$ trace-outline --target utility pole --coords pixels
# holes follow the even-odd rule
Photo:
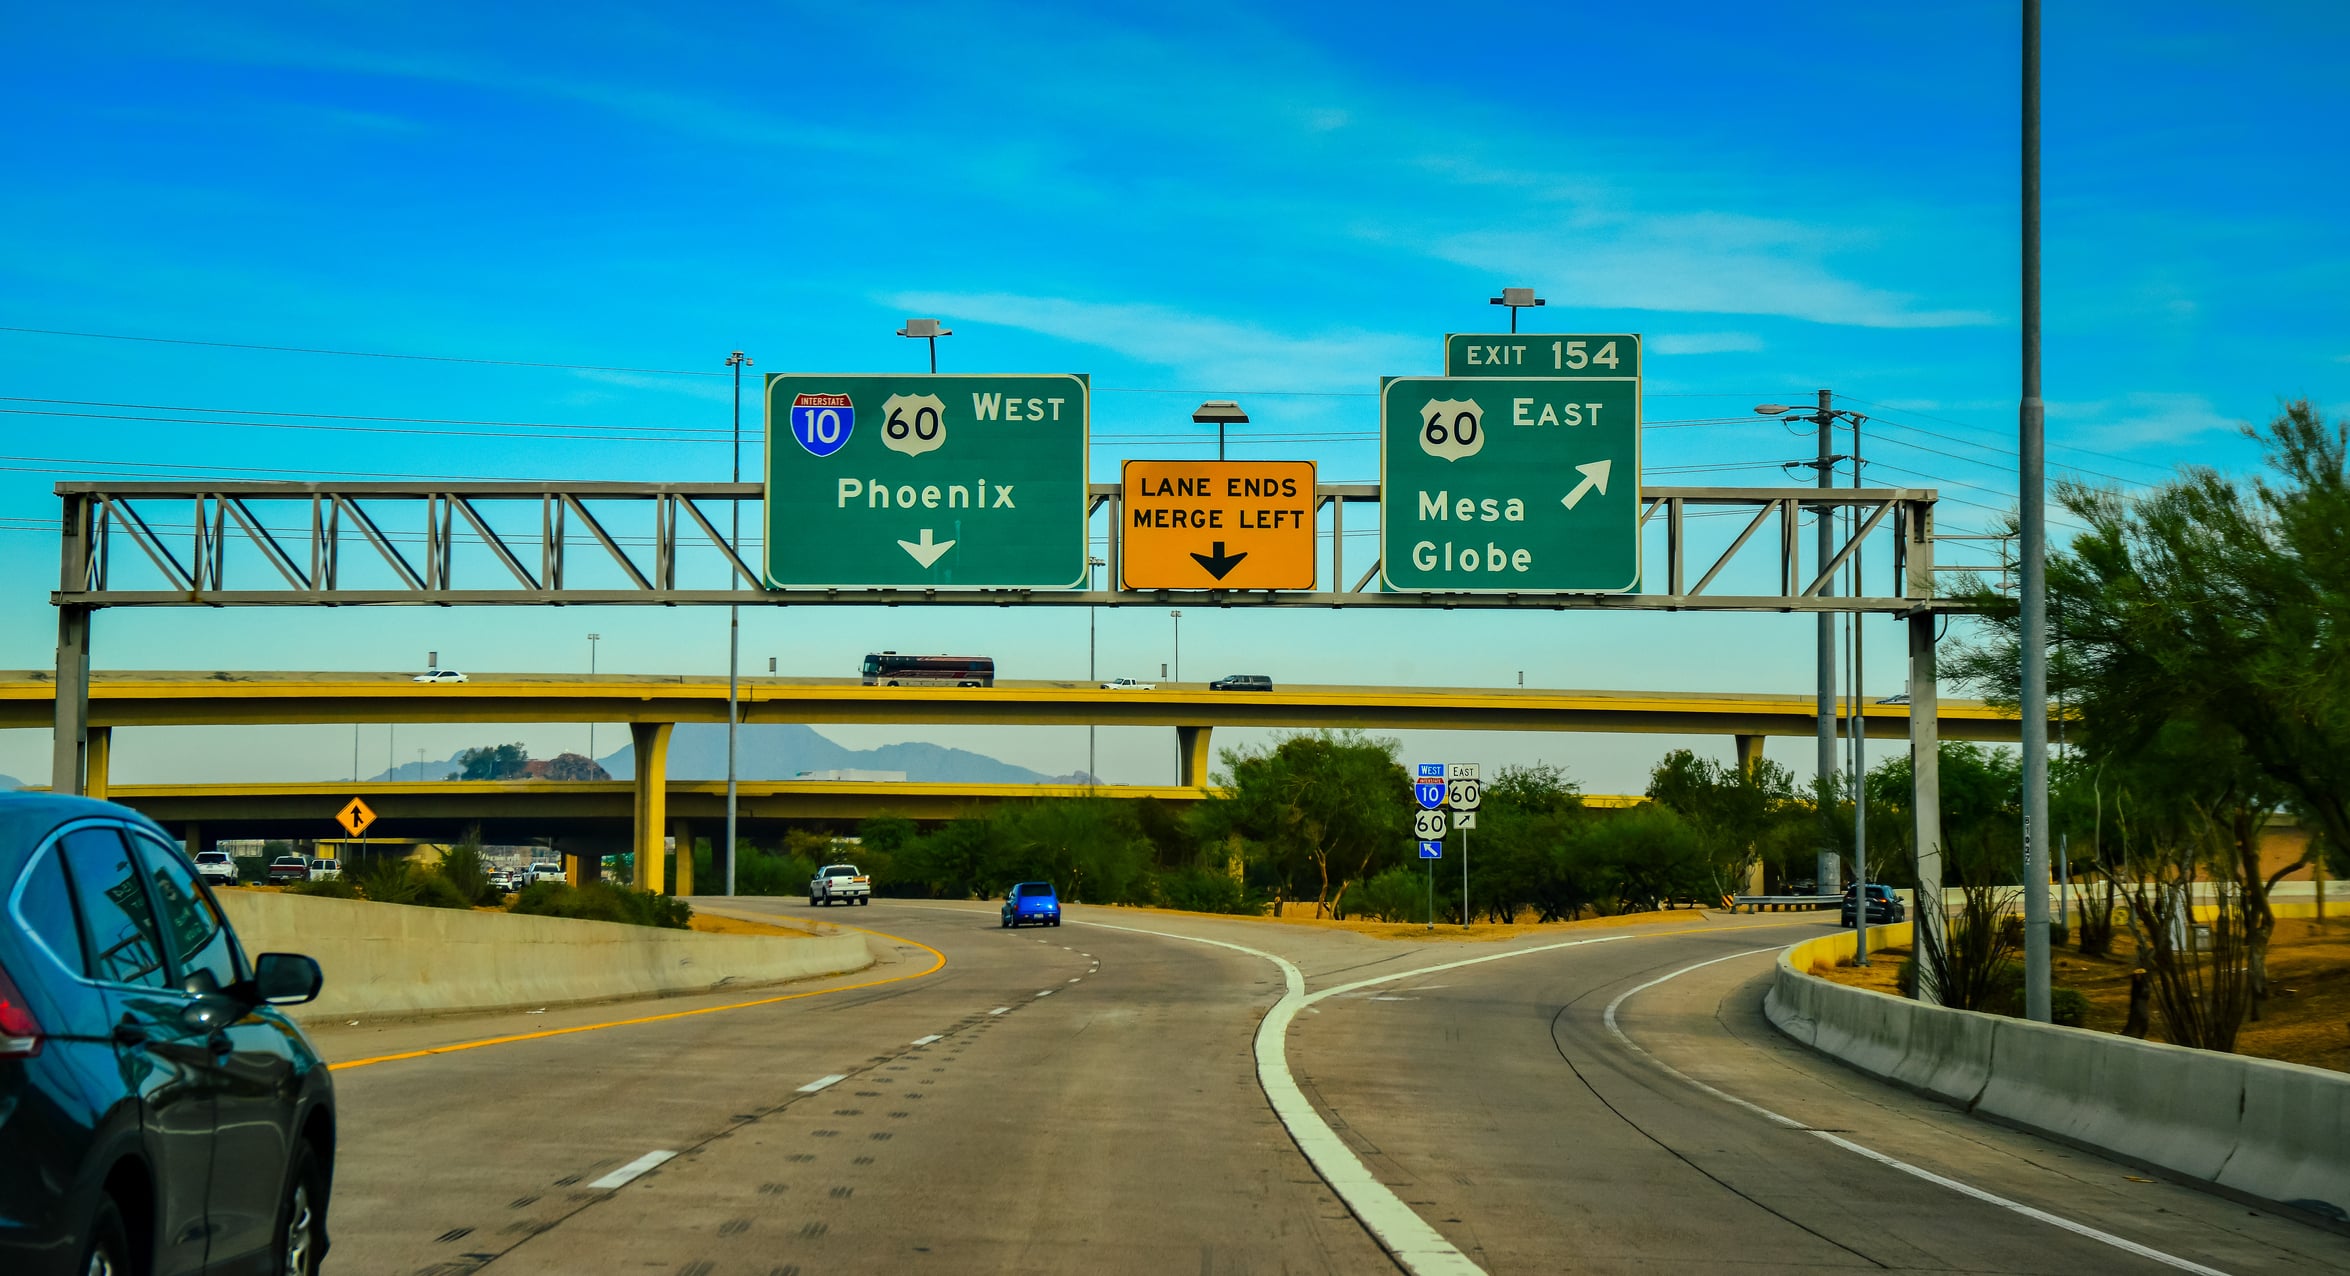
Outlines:
[[[2021,201],[2021,400],[2019,414],[2019,518],[2021,571],[2020,696],[2024,806],[2025,1016],[2032,1021],[2051,1021],[2051,963],[2048,854],[2048,736],[2044,410],[2041,380],[2040,105],[2040,0],[2024,0],[2022,20]]]
[[[729,604],[729,645],[726,810],[724,837],[724,894],[731,898],[736,892],[738,809],[739,643],[739,604]],[[755,363],[739,349],[729,354],[725,364],[733,370],[732,482],[740,483],[740,435],[741,379],[743,369]],[[740,557],[740,502],[739,498],[731,502],[730,542]],[[729,591],[739,588],[739,574],[729,573]],[[679,853],[690,858],[694,849],[690,846],[679,847]]]
[[[1830,780],[1839,770],[1836,752],[1836,641],[1834,617],[1824,610],[1817,615],[1816,645],[1817,677],[1817,764],[1821,787],[1822,842],[1816,857],[1816,893],[1833,893],[1837,862],[1828,828]],[[1834,466],[1838,457],[1833,453],[1831,391],[1824,388],[1817,391],[1818,409],[1813,419],[1817,428],[1816,482],[1823,491],[1832,487]],[[1833,555],[1833,516],[1824,505],[1817,514],[1817,561],[1824,567]],[[1831,591],[1832,585],[1823,585],[1823,595]]]
[[[1869,912],[1865,814],[1866,737],[1863,647],[1864,616],[1858,610],[1851,612],[1850,679],[1851,694],[1847,724],[1851,746],[1854,816],[1855,965],[1868,966],[1867,932]],[[1848,522],[1854,537],[1851,559],[1851,594],[1856,600],[1865,595],[1865,579],[1858,537],[1860,521],[1858,505],[1848,510]],[[1861,416],[1850,416],[1853,437],[1852,488],[1861,486]]]

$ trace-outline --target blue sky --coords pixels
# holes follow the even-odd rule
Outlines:
[[[1375,478],[1376,378],[1438,371],[1442,333],[1492,329],[1499,286],[1532,283],[1551,301],[1529,327],[1646,334],[1649,482],[1779,484],[1810,444],[1746,409],[1831,387],[1869,415],[1870,482],[1940,488],[1945,530],[1979,527],[2011,505],[2016,361],[2016,11],[2014,5],[1483,5],[1482,20],[1394,6],[596,6],[140,5],[13,12],[0,90],[0,327],[699,373],[703,376],[330,356],[1,331],[0,667],[49,664],[55,480],[73,475],[724,477],[725,352],[740,345],[768,372],[915,369],[922,349],[891,334],[909,313],[947,321],[946,369],[1091,373],[1097,478],[1126,456],[1200,456],[1199,397],[1239,397],[1255,420],[1233,455],[1316,459],[1326,481]],[[2148,483],[2183,462],[2247,465],[2234,423],[2267,419],[2286,395],[2350,408],[2350,254],[2339,226],[2349,180],[2338,87],[2350,16],[2332,4],[2051,6],[2046,34],[2047,391],[2055,466],[2105,481]],[[1292,680],[1701,689],[1809,690],[1810,625],[1793,617],[1258,614],[1187,615],[1184,674],[1260,670]],[[412,668],[429,648],[468,670],[581,667],[595,630],[604,670],[722,671],[722,615],[579,611],[104,614],[101,668]],[[792,610],[746,618],[746,663],[841,675],[874,648],[992,650],[1014,678],[1084,674],[1085,613]],[[123,778],[330,778],[328,734],[150,732],[120,742]],[[1565,762],[1596,791],[1635,789],[1665,739],[1411,738],[1412,750]],[[1101,614],[1101,673],[1156,673],[1173,636],[1161,610]],[[1083,764],[1081,731],[916,732],[1059,773]],[[1169,779],[1173,742],[1146,732],[1104,735],[1102,773],[1122,782]],[[0,772],[42,773],[46,735],[0,732]],[[1891,628],[1872,636],[1871,688],[1901,688]],[[444,755],[480,732],[418,727],[398,745]],[[566,731],[520,731],[547,752]],[[903,733],[843,729],[858,746]],[[1772,752],[1808,770],[1802,742]]]

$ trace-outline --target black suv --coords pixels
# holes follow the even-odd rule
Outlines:
[[[1210,691],[1256,691],[1269,692],[1273,690],[1273,680],[1267,675],[1238,674],[1229,676],[1214,681],[1209,684]]]
[[[182,851],[152,821],[124,807],[83,798],[0,793],[0,992],[0,1273],[21,1274],[315,1273],[326,1251],[335,1132],[332,1089],[326,1068],[300,1030],[274,1007],[311,1001],[322,986],[318,965],[306,956],[270,952],[249,963],[214,899]]]
[[[1868,925],[1897,923],[1906,919],[1906,907],[1890,887],[1879,884],[1872,884],[1867,887],[1869,898]],[[1848,927],[1855,926],[1854,886],[1848,885],[1844,890],[1840,913],[1841,925]]]

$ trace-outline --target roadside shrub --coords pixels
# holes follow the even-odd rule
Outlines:
[[[2060,987],[2052,989],[2051,1006],[2051,1019],[2054,1024],[2078,1028],[2085,1026],[2089,1003],[2085,995],[2078,990]]]
[[[1255,913],[1257,909],[1247,898],[1243,883],[1224,873],[1193,865],[1160,875],[1158,883],[1161,900],[1167,907],[1196,912],[1235,914]]]
[[[292,884],[287,888],[291,893],[345,899],[362,899],[359,888],[348,880],[339,878],[327,880],[310,880]]]
[[[563,882],[534,882],[518,894],[509,910],[515,913],[681,929],[687,928],[692,914],[691,906],[683,900],[604,882],[591,882],[575,887]]]
[[[1423,872],[1400,866],[1376,874],[1345,898],[1346,911],[1387,922],[1423,921],[1427,919],[1428,901],[1427,885]]]
[[[447,883],[458,897],[467,900],[467,906],[498,904],[502,894],[492,889],[490,883],[490,867],[482,852],[479,828],[468,829],[463,839],[448,850],[434,870],[435,875]]]
[[[268,884],[267,868],[269,859],[259,856],[233,856],[233,861],[237,869],[240,885]]]
[[[307,883],[303,885],[325,887],[344,886],[355,887],[359,896],[371,901],[415,906],[466,909],[473,907],[473,899],[433,868],[421,868],[406,860],[384,856],[348,867],[341,882]]]

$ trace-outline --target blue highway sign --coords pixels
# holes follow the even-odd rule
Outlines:
[[[1442,841],[1420,841],[1419,845],[1420,849],[1420,857],[1424,859],[1442,859],[1443,845]]]
[[[1446,786],[1442,781],[1415,783],[1415,798],[1421,808],[1432,810],[1440,808],[1443,804],[1446,793]]]

